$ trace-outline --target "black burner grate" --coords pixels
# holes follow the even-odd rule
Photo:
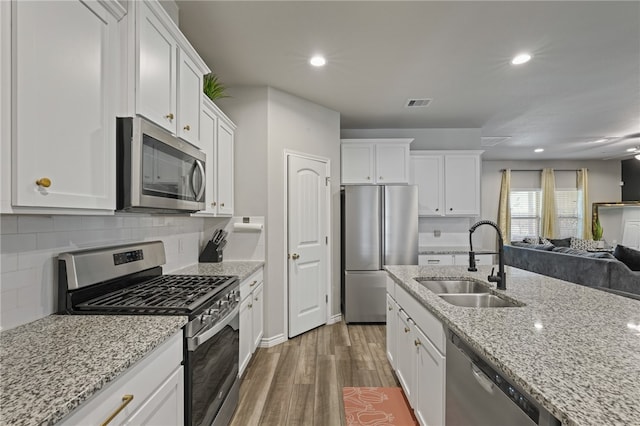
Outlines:
[[[208,300],[213,297],[235,281],[236,276],[204,276],[182,275],[163,275],[158,277],[130,287],[106,294],[76,305],[76,309],[86,311],[94,311],[116,313],[149,314],[165,314],[169,315],[184,314],[190,314]]]

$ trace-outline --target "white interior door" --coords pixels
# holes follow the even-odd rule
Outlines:
[[[328,234],[327,219],[327,163],[323,161],[290,154],[287,161],[288,189],[288,279],[289,338],[295,336],[326,323],[327,295],[327,270],[328,252],[327,238]]]

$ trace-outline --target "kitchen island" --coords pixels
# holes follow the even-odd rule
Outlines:
[[[640,425],[640,301],[626,298],[514,268],[507,267],[507,291],[499,291],[486,279],[491,271],[491,266],[478,267],[478,272],[469,272],[465,266],[385,266],[392,280],[406,291],[482,356],[501,370],[536,401],[566,425]],[[526,306],[507,308],[470,308],[451,305],[416,281],[417,277],[442,279],[471,278],[481,281],[492,288],[492,292],[520,302]]]

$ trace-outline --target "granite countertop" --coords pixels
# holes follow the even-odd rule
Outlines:
[[[62,315],[53,315],[0,333],[0,425],[49,425],[54,424],[174,334],[187,322],[187,317],[178,316]]]
[[[219,263],[201,263],[192,265],[173,272],[171,274],[184,275],[238,275],[240,282],[247,278],[266,263],[263,261],[224,261]]]
[[[442,254],[469,254],[469,245],[465,246],[419,246],[419,255]],[[491,250],[479,248],[474,248],[474,251],[479,254],[486,252],[494,251],[496,250]]]
[[[461,266],[385,266],[393,280],[409,292],[479,353],[500,369],[538,402],[566,425],[640,425],[640,301],[630,299],[507,266],[507,291],[499,291],[486,280],[492,266],[480,266],[477,272],[469,272]],[[526,306],[512,308],[468,308],[451,305],[415,281],[414,277],[450,278],[473,277],[492,287],[492,291],[523,302]]]

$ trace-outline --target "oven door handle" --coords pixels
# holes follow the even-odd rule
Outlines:
[[[224,317],[221,321],[216,324],[211,328],[193,337],[187,339],[187,347],[188,351],[194,351],[202,344],[218,333],[231,323],[232,320],[238,315],[239,311],[239,306],[237,306],[232,309],[232,311]]]

